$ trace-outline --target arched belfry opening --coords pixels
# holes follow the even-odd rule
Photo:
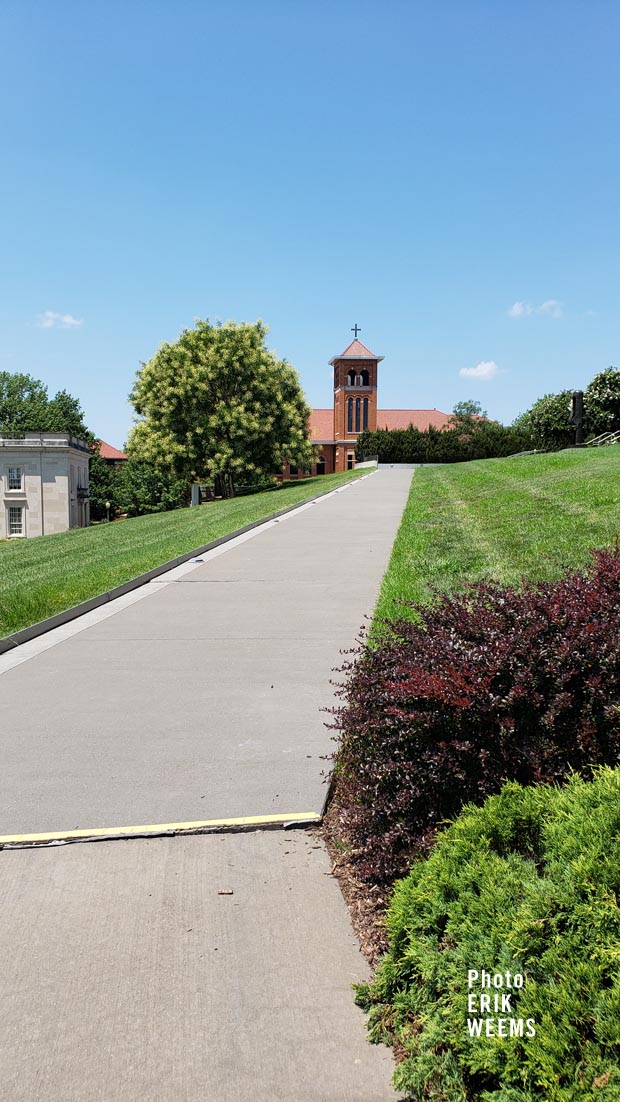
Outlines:
[[[377,425],[377,407],[378,365],[384,357],[373,354],[358,338],[359,326],[353,327],[354,338],[341,355],[333,358],[329,363],[334,369],[334,410],[335,470],[345,470],[349,466],[358,436],[364,430],[376,431]]]

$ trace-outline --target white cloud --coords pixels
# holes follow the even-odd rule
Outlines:
[[[516,301],[508,311],[508,315],[511,317],[516,318],[528,315],[532,313],[534,309],[530,303]]]
[[[482,361],[472,368],[461,368],[458,374],[462,377],[472,378],[484,381],[488,381],[494,378],[499,371],[498,365],[493,361]]]
[[[41,314],[37,320],[37,326],[43,328],[51,328],[55,327],[64,328],[72,328],[82,326],[83,320],[77,319],[69,314],[61,314],[57,312],[48,310]]]
[[[554,299],[549,299],[537,306],[525,301],[516,301],[507,311],[508,316],[514,318],[521,318],[533,314],[545,315],[555,319],[560,318],[563,313],[562,303]]]
[[[562,304],[557,300],[552,299],[544,302],[537,308],[537,312],[541,314],[545,314],[553,318],[558,318],[562,316]]]

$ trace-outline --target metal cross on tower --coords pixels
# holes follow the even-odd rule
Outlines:
[[[355,326],[351,327],[351,331],[354,331],[354,336],[356,340],[357,338],[358,332],[361,332],[361,329],[356,323]]]

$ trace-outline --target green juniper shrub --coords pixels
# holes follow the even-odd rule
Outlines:
[[[402,1059],[395,1072],[395,1087],[422,1102],[618,1102],[620,1092],[620,770],[598,766],[591,781],[572,774],[564,788],[545,785],[524,788],[512,781],[480,807],[467,805],[456,820],[438,836],[429,858],[417,861],[408,876],[396,885],[388,916],[390,948],[371,983],[357,987],[358,1002],[368,1011],[372,1040],[397,1043]],[[481,1019],[476,998],[468,1008],[469,991],[481,992],[480,984],[468,987],[468,971],[511,974],[502,991],[510,996],[508,1009],[483,1013],[493,1024],[472,1037],[468,1021]],[[516,973],[524,977],[521,989],[511,983]],[[523,1022],[512,1031],[506,1019]]]
[[[522,590],[486,583],[469,586],[463,594],[439,596],[431,606],[411,604],[416,620],[402,620],[385,625],[391,629],[342,667],[347,677],[338,691],[344,702],[334,711],[341,734],[336,770],[341,815],[361,876],[387,883],[407,870],[411,857],[427,846],[438,823],[457,814],[464,803],[496,793],[507,778],[526,784],[561,780],[569,770],[582,771],[591,764],[618,764],[620,755],[620,558],[618,550],[594,551],[591,568],[544,583],[524,582]]]

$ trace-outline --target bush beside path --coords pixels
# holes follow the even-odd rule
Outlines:
[[[387,949],[375,981],[359,990],[360,1001],[369,1010],[373,1039],[394,1043],[399,1061],[394,1084],[418,1102],[583,1102],[620,1098],[618,869],[620,765],[620,448],[475,462],[416,471],[369,638],[341,669],[341,707],[335,719],[341,736],[326,830],[331,856],[361,942],[372,964]],[[467,1036],[467,969],[518,967],[528,975],[528,996],[518,1006],[538,1021],[536,1036]]]

